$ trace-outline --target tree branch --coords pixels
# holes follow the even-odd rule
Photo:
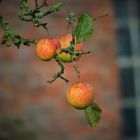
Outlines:
[[[38,2],[39,1],[35,0],[35,7],[38,8]]]
[[[36,6],[35,11],[34,9],[32,14],[36,14],[34,13],[39,12],[40,9],[46,6],[48,6],[47,1],[48,0],[44,0],[40,6],[38,6],[38,4],[37,0],[35,0],[35,4]]]
[[[5,19],[0,15],[0,25],[4,32],[3,39],[2,37],[2,41],[1,43],[6,45],[7,47],[11,46],[11,42],[12,43],[18,47],[16,48],[21,48],[19,47],[23,44],[24,45],[30,46],[32,44],[36,44],[37,41],[36,40],[23,38],[21,36],[17,35],[15,35],[13,31],[9,28],[9,24],[7,20]]]
[[[80,78],[80,72],[78,67],[76,63],[76,59],[74,54],[72,57],[72,63],[75,70],[77,74],[78,78]]]
[[[39,5],[37,0],[35,0],[35,8],[34,10],[30,9],[29,8],[27,2],[27,0],[20,0],[20,9],[18,13],[18,18],[19,16],[20,20],[28,22],[32,22],[35,27],[39,27],[42,26],[48,33],[47,24],[48,23],[43,23],[42,24],[41,19],[44,17],[57,11],[59,11],[63,4],[62,2],[59,2],[53,5],[47,10],[45,11],[41,9],[47,6],[48,6],[47,0],[44,0],[40,6]]]
[[[64,80],[66,83],[70,81],[68,80],[62,76],[61,76],[64,72],[64,66],[60,59],[56,56],[55,59],[59,66],[60,66],[61,70],[53,76],[53,79],[49,81],[46,81],[50,84],[53,83],[56,79],[60,78]]]
[[[105,13],[107,14],[104,14],[100,16],[93,18],[94,21],[107,16],[109,15],[109,13]]]

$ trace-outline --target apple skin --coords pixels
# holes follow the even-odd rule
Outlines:
[[[66,96],[68,103],[74,107],[74,108],[79,109],[84,109],[90,105],[91,105],[94,99],[95,93],[94,88],[88,83],[82,82],[78,82],[80,83],[75,83],[71,84],[67,91]]]
[[[70,43],[72,40],[72,35],[70,34],[66,34],[68,35],[61,35],[56,37],[59,42],[60,42],[61,46],[61,48],[68,48],[70,44]],[[61,52],[62,53],[58,54],[58,57],[61,61],[66,62],[72,62],[72,57],[69,53]],[[79,52],[83,52],[84,45],[82,44],[84,43],[80,43],[76,45],[75,46],[75,50]],[[77,55],[76,60],[79,60],[80,56],[78,56]]]
[[[61,52],[61,46],[58,40],[54,38],[51,38],[47,39],[41,39],[37,44],[36,49],[36,53],[39,58],[44,61],[48,61],[52,59],[53,57]]]

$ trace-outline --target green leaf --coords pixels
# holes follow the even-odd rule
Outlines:
[[[91,17],[86,13],[83,14],[83,15],[79,17],[77,26],[76,27],[75,33],[76,35],[77,43],[79,43],[86,40],[92,35],[93,31],[93,18]]]
[[[101,111],[100,107],[96,104],[94,103],[89,106],[84,110],[85,112],[86,117],[88,122],[91,127],[96,126],[100,119]]]

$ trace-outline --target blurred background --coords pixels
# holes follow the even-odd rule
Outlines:
[[[60,79],[59,79],[49,86],[46,81],[51,79],[54,73],[58,72],[59,68],[55,61],[45,62],[39,60],[35,53],[35,46],[29,47],[24,46],[17,50],[15,46],[8,48],[6,46],[0,45],[0,140],[83,140],[140,140],[140,67],[140,20],[140,0],[70,0],[66,0],[64,6],[60,11],[45,18],[48,24],[48,28],[51,36],[61,35],[66,34],[66,17],[69,11],[73,11],[78,15],[82,15],[82,12],[87,11],[91,16],[96,17],[105,13],[109,13],[109,16],[96,21],[94,25],[94,32],[91,38],[85,42],[85,50],[89,50],[93,53],[84,56],[78,61],[78,65],[81,72],[81,81],[88,82],[92,84],[95,88],[96,92],[95,102],[100,105],[102,112],[100,123],[94,128],[89,127],[85,117],[83,111],[77,110],[71,107],[67,102],[65,96],[66,91],[69,85]],[[27,38],[32,38],[39,39],[48,37],[48,35],[44,29],[40,28],[36,28],[30,23],[21,22],[16,15],[19,9],[19,0],[3,0],[0,5],[1,15],[8,19],[10,26],[15,32],[15,33]],[[64,76],[68,78],[71,84],[72,83],[77,81],[77,76],[71,64],[65,64],[65,72]],[[48,0],[49,5],[51,5],[57,1],[55,0]],[[34,1],[29,0],[29,5],[34,6]],[[3,33],[0,27],[0,41],[2,38]]]

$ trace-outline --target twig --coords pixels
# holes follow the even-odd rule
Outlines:
[[[61,52],[69,53],[71,55],[77,55],[75,56],[83,55],[91,53],[91,51],[83,52],[73,51],[69,48],[63,48],[62,47]]]
[[[100,16],[93,18],[94,21],[107,16],[109,15],[109,13],[105,13],[107,14],[104,14]]]
[[[35,7],[38,8],[38,2],[39,1],[35,0]]]
[[[40,9],[46,6],[48,6],[47,1],[48,0],[44,0],[40,6],[38,6],[38,4],[37,0],[35,0],[35,3],[36,7],[34,11],[32,12],[33,16],[37,11],[38,13]]]
[[[88,52],[79,52],[79,55],[82,55],[91,53],[91,51],[86,51]]]
[[[77,66],[75,57],[77,56],[73,55],[72,58],[72,63],[75,70],[77,74],[78,78],[80,78],[80,72],[78,66]]]
[[[57,73],[55,74],[52,80],[48,81],[46,81],[50,84],[54,82],[57,78],[59,78],[63,79],[66,83],[70,81],[69,80],[65,78],[62,76],[61,76],[64,72],[64,66],[60,59],[56,56],[55,59],[59,66],[60,66],[61,70]]]
[[[32,22],[35,27],[39,27],[42,26],[48,33],[47,24],[48,23],[43,23],[41,22],[42,18],[59,10],[60,10],[61,6],[62,8],[63,3],[61,2],[59,2],[53,5],[47,10],[46,11],[42,10],[43,7],[48,6],[47,0],[44,0],[40,6],[39,5],[37,0],[35,0],[35,8],[34,10],[30,9],[29,8],[28,3],[27,5],[27,0],[20,0],[20,9],[18,13],[18,18],[19,16],[20,20],[28,22]]]
[[[70,81],[62,76],[58,76],[65,81],[67,83]]]
[[[17,46],[18,49],[22,44],[28,46],[30,46],[32,44],[36,44],[37,41],[36,40],[23,38],[21,36],[17,35],[15,35],[13,31],[9,28],[9,24],[7,20],[5,19],[0,15],[0,25],[4,32],[3,39],[2,37],[2,41],[1,43],[6,45],[7,47],[11,46],[11,42],[12,43]]]
[[[73,33],[74,31],[74,23],[76,22],[76,18],[74,12],[69,12],[69,14],[67,18],[66,19],[67,23],[68,22],[66,30],[67,33],[69,29],[70,26]]]

